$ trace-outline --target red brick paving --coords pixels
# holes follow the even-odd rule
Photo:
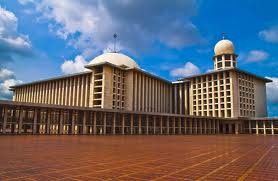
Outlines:
[[[82,180],[86,181],[93,180],[193,180],[278,180],[278,136],[235,135],[177,136],[56,136],[0,136],[0,180],[24,180],[28,181],[41,180],[54,180],[73,181]]]

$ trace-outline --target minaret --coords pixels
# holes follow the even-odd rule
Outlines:
[[[229,68],[236,68],[237,63],[237,59],[236,61],[238,55],[236,53],[235,55],[234,47],[233,43],[229,40],[225,39],[224,35],[223,38],[223,39],[216,44],[214,48],[215,55],[213,56],[214,66],[214,70],[219,70]]]

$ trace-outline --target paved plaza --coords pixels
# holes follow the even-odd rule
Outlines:
[[[192,136],[188,135],[178,136],[54,136],[28,136],[0,136],[0,180],[84,180],[198,180],[278,180],[278,136],[248,135],[218,135]]]

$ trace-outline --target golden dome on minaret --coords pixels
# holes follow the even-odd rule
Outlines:
[[[232,42],[232,41],[225,39],[224,39],[220,41],[215,45],[214,49],[215,55],[215,56],[225,54],[232,54],[236,53],[234,51],[234,46]]]

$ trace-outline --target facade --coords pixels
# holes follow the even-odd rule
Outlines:
[[[143,70],[129,57],[120,53],[108,53],[98,56],[85,66],[88,70],[84,72],[14,86],[10,88],[14,93],[13,102],[2,102],[2,108],[0,103],[1,112],[0,132],[6,133],[8,128],[12,132],[22,133],[24,119],[30,119],[30,124],[27,124],[25,132],[55,134],[133,134],[159,134],[214,133],[243,133],[252,131],[253,119],[263,119],[267,118],[266,99],[266,83],[271,82],[271,80],[255,75],[237,68],[237,56],[232,42],[228,40],[221,40],[215,46],[213,59],[214,65],[214,70],[207,73],[183,78],[173,83]],[[276,124],[273,120],[271,129],[275,134]],[[8,127],[9,119],[11,123]]]

